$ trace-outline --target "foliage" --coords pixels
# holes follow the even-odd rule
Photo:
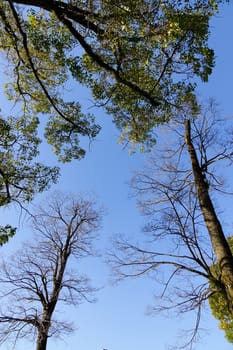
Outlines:
[[[6,119],[0,118],[0,170],[0,205],[5,205],[12,201],[20,201],[18,202],[30,201],[33,197],[35,193],[40,192],[47,188],[50,182],[56,182],[58,175],[58,169],[49,167],[34,161],[38,154],[38,147],[40,143],[40,139],[37,136],[38,118],[28,116],[28,118],[21,118],[9,117]]]
[[[29,114],[42,113],[51,116],[46,131],[46,137],[58,155],[64,153],[60,158],[64,161],[68,161],[73,157],[78,159],[86,153],[79,143],[79,135],[95,137],[99,129],[92,117],[81,113],[79,104],[65,101],[62,87],[72,75],[80,83],[90,88],[98,105],[103,105],[114,118],[115,123],[122,133],[121,141],[152,146],[156,140],[153,134],[154,127],[171,119],[176,111],[187,100],[196,109],[194,90],[196,85],[191,81],[194,76],[200,77],[203,81],[207,81],[214,64],[214,51],[208,47],[209,19],[216,12],[220,1],[178,1],[170,0],[165,2],[140,0],[136,2],[131,0],[119,1],[48,2],[44,1],[14,1],[2,0],[0,6],[1,29],[0,46],[5,53],[10,66],[9,74],[11,78],[6,87],[8,98],[21,103]],[[76,136],[72,140],[72,146],[67,150],[67,141],[72,133]],[[55,124],[57,133],[55,138],[52,128]],[[71,124],[72,128],[67,128],[67,123]],[[15,7],[17,3],[24,6]],[[65,147],[61,149],[64,141]],[[60,134],[66,135],[60,138]]]
[[[37,137],[38,118],[29,116],[26,118],[16,118],[11,116],[7,118],[0,117],[0,206],[5,206],[12,202],[19,203],[21,206],[25,202],[31,201],[35,194],[49,188],[50,184],[57,181],[59,173],[59,169],[56,167],[49,167],[35,161],[36,158],[39,152],[38,148],[41,140]],[[8,225],[6,226],[0,226],[0,245],[7,242],[9,238],[15,234],[16,229]]]
[[[141,0],[137,1],[125,0],[124,3],[115,0],[93,1],[0,0],[0,48],[6,63],[7,82],[5,86],[6,95],[9,101],[14,104],[17,115],[9,118],[1,117],[2,132],[7,140],[1,145],[0,158],[0,205],[5,205],[15,200],[19,203],[32,200],[35,194],[42,191],[57,179],[58,169],[53,169],[32,161],[38,154],[39,139],[36,135],[40,120],[46,119],[44,136],[61,162],[66,162],[84,157],[85,150],[82,144],[83,138],[88,137],[90,141],[95,138],[100,129],[92,114],[82,112],[79,95],[70,101],[66,92],[69,81],[72,77],[80,84],[90,88],[97,105],[102,105],[113,116],[115,124],[121,131],[121,141],[135,145],[142,144],[144,149],[152,147],[156,141],[154,133],[156,125],[169,121],[184,103],[191,105],[193,114],[198,110],[194,92],[196,85],[192,82],[193,76],[207,81],[214,65],[214,52],[208,47],[209,19],[217,12],[220,1],[195,0],[190,2],[169,0],[165,2]],[[10,142],[13,147],[10,151]]]
[[[4,228],[2,225],[0,228],[0,246],[1,246],[6,243],[8,242],[9,238],[10,238],[14,236],[16,232],[16,228],[9,225],[5,225]]]
[[[95,75],[87,81],[92,90],[95,99],[105,105],[108,112],[114,116],[114,120],[117,126],[122,132],[121,140],[126,142],[141,143],[150,147],[156,142],[153,133],[154,127],[171,119],[179,107],[186,101],[190,101],[195,109],[195,100],[194,93],[195,85],[189,81],[196,75],[206,82],[212,70],[214,59],[213,51],[207,47],[208,31],[208,24],[211,8],[207,9],[203,2],[195,2],[191,5],[172,1],[161,2],[157,1],[150,2],[128,0],[122,6],[120,1],[113,5],[111,1],[103,2],[104,24],[105,32],[101,35],[101,40],[97,43],[95,51],[108,66],[109,72],[103,69],[97,60],[87,53],[82,57],[82,63],[84,68]],[[111,18],[110,23],[104,18]]]
[[[229,305],[228,300],[226,294],[223,289],[219,287],[219,284],[214,281],[210,280],[210,288],[212,292],[211,296],[209,298],[209,303],[212,313],[215,318],[219,320],[219,328],[224,330],[226,338],[229,342],[233,343],[233,318],[232,314],[229,309]],[[217,281],[221,280],[219,265],[215,264],[211,266],[212,272]],[[233,254],[233,236],[228,237],[228,242]]]

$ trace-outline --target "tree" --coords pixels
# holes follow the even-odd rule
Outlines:
[[[66,83],[73,77],[78,83],[90,89],[97,105],[101,105],[113,116],[115,124],[121,131],[121,141],[134,145],[141,144],[143,148],[152,147],[155,142],[154,129],[157,125],[169,121],[184,102],[189,102],[196,111],[195,84],[191,81],[195,76],[207,81],[214,65],[214,51],[208,47],[209,20],[218,10],[218,6],[222,1],[195,0],[190,2],[169,0],[165,2],[141,0],[136,2],[131,0],[122,2],[109,0],[99,1],[15,0],[0,0],[0,47],[5,57],[7,78],[5,89],[8,100],[17,106],[15,121],[11,126],[13,133],[30,133],[32,125],[35,133],[40,121],[45,115],[47,119],[44,136],[61,162],[84,158],[85,150],[81,140],[87,136],[91,142],[101,129],[95,121],[94,116],[89,113],[84,113],[78,100],[69,101],[66,92]],[[28,172],[28,166],[38,151],[30,153],[30,143],[27,151],[14,166],[15,175],[14,184],[19,181],[17,174],[23,173],[30,183],[34,182],[34,191],[22,197],[30,200],[57,178],[57,169],[50,169],[38,164],[34,172]],[[12,183],[7,182],[4,171],[1,175],[5,187],[11,191]],[[44,187],[35,175],[38,170],[43,175]],[[2,242],[8,235],[8,225],[3,229]],[[2,151],[4,159],[8,159],[8,151],[3,147]],[[8,195],[4,205],[14,198]],[[17,124],[26,126],[22,131]],[[17,201],[22,205],[22,198],[18,197]],[[2,117],[4,123],[6,118]]]
[[[198,77],[207,82],[214,65],[214,51],[208,47],[209,19],[218,11],[218,7],[223,1],[196,0],[192,1],[136,1],[128,0],[123,2],[107,0],[99,1],[15,0],[0,0],[0,46],[6,60],[8,77],[6,85],[6,93],[9,100],[19,107],[16,112],[15,122],[11,125],[12,133],[30,133],[32,125],[34,134],[43,115],[48,116],[44,135],[61,162],[82,158],[85,154],[85,150],[81,143],[83,137],[88,136],[90,140],[94,139],[100,130],[92,115],[83,113],[79,101],[68,101],[64,93],[65,85],[71,76],[79,83],[91,89],[97,104],[104,106],[113,117],[115,123],[122,133],[121,141],[135,145],[142,144],[144,148],[151,147],[155,143],[154,128],[161,123],[168,122],[183,104],[189,102],[193,110],[197,108],[192,77]],[[8,175],[3,171],[4,161],[1,170],[1,179],[7,198],[0,201],[0,205],[7,205],[15,197],[9,195],[21,179],[16,176],[22,173],[35,190],[26,195],[17,197],[17,202],[22,203],[22,199],[31,200],[37,192],[42,190],[57,179],[57,169],[50,169],[38,163],[29,171],[33,159],[38,153],[39,138],[31,140],[23,157],[12,166],[10,176],[14,184],[8,180]],[[2,244],[16,230],[8,225],[1,228],[2,233],[1,240]],[[1,150],[3,159],[8,159],[10,151],[3,146]],[[43,187],[41,181],[41,177],[37,178],[36,173],[43,174]],[[2,123],[8,123],[8,118],[2,117]],[[34,153],[29,151],[32,145]],[[23,129],[17,125],[24,125]]]
[[[39,152],[38,148],[41,140],[37,137],[38,118],[28,116],[27,119],[20,119],[10,116],[4,119],[1,115],[0,120],[0,206],[5,206],[12,202],[17,203],[22,206],[26,202],[32,200],[35,194],[49,188],[49,186],[57,181],[59,173],[59,169],[56,167],[50,167],[42,164],[35,160]],[[4,244],[9,238],[15,234],[16,229],[10,225],[0,226],[0,245]]]
[[[80,273],[77,264],[82,258],[93,254],[92,243],[95,233],[100,227],[101,212],[92,201],[78,196],[66,196],[56,193],[54,197],[50,198],[49,202],[38,209],[32,219],[32,226],[36,234],[36,240],[25,243],[20,251],[9,261],[2,264],[0,280],[2,301],[0,311],[0,339],[1,345],[9,339],[15,344],[20,338],[36,338],[36,350],[46,350],[48,338],[52,336],[58,336],[72,331],[71,323],[56,318],[56,311],[58,304],[78,305],[81,301],[93,301],[93,293],[95,289],[91,287],[88,278]]]
[[[181,312],[197,310],[196,324],[191,337],[187,343],[191,347],[197,334],[203,304],[210,299],[211,304],[216,303],[215,310],[220,306],[218,296],[223,296],[225,301],[225,315],[233,319],[232,306],[232,300],[233,260],[229,244],[218,214],[214,205],[213,194],[217,191],[224,193],[224,184],[219,175],[219,170],[225,165],[232,165],[233,156],[232,147],[232,136],[229,125],[223,137],[223,126],[218,118],[215,104],[211,102],[207,109],[202,106],[200,117],[187,119],[181,116],[171,125],[166,127],[166,142],[169,146],[164,146],[161,151],[157,150],[147,169],[136,174],[132,182],[133,189],[138,197],[138,202],[143,214],[150,219],[144,230],[148,236],[146,242],[140,245],[125,239],[117,239],[116,244],[116,249],[112,254],[110,259],[120,278],[149,275],[162,285],[160,296],[165,303],[155,306],[154,311],[168,310],[176,308]],[[218,273],[213,268],[217,263]],[[186,115],[191,115],[187,108]]]
[[[83,157],[85,151],[79,143],[80,135],[94,138],[99,130],[92,116],[83,114],[80,105],[77,101],[69,102],[65,99],[61,88],[70,78],[70,74],[80,83],[90,88],[98,104],[105,106],[107,111],[113,115],[115,123],[123,133],[122,138],[133,143],[141,143],[150,145],[154,143],[153,127],[171,119],[175,110],[187,100],[192,101],[195,109],[194,83],[190,82],[195,75],[206,82],[214,64],[214,52],[208,46],[209,18],[216,13],[220,1],[178,1],[170,0],[165,2],[140,0],[136,2],[131,0],[123,1],[90,1],[2,0],[0,8],[1,32],[0,40],[2,49],[6,54],[9,70],[9,81],[6,87],[8,98],[25,106],[22,118],[40,113],[49,115],[46,131],[47,140],[62,161]]]

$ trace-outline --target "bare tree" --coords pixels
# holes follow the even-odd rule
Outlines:
[[[153,307],[154,311],[177,309],[181,312],[196,310],[197,314],[195,326],[186,344],[191,347],[197,335],[202,307],[206,300],[215,293],[223,292],[228,302],[228,307],[232,314],[233,258],[214,203],[214,196],[218,193],[224,193],[224,183],[219,174],[219,170],[225,165],[232,165],[233,154],[232,149],[232,134],[227,129],[224,134],[224,125],[219,121],[215,103],[211,100],[207,108],[201,107],[201,117],[188,120],[180,119],[165,129],[168,142],[168,146],[164,144],[151,159],[146,169],[136,174],[132,182],[133,189],[136,194],[141,211],[149,219],[144,229],[147,238],[143,244],[133,243],[127,239],[119,238],[116,242],[116,248],[110,258],[113,267],[117,270],[119,278],[133,277],[149,275],[162,285],[159,295],[163,302]],[[212,268],[216,263],[219,268],[218,272]]]
[[[95,233],[100,227],[101,212],[92,201],[77,196],[73,197],[56,193],[47,203],[38,209],[32,219],[32,226],[35,232],[36,238],[32,243],[25,243],[22,249],[14,255],[11,261],[2,264],[0,281],[1,285],[0,330],[0,342],[3,343],[8,340],[13,341],[14,346],[20,338],[36,338],[36,350],[46,350],[48,338],[73,331],[72,323],[56,319],[55,311],[58,302],[71,305],[77,305],[83,301],[94,301],[93,296],[95,289],[91,287],[88,278],[80,273],[77,263],[82,257],[93,255],[92,241]]]

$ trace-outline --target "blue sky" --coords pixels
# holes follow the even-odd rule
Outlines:
[[[81,265],[84,271],[93,279],[93,285],[104,287],[97,295],[99,301],[94,304],[84,304],[77,308],[62,309],[63,317],[74,320],[77,330],[72,336],[66,337],[63,341],[49,340],[48,350],[63,350],[67,347],[71,350],[100,350],[104,348],[111,350],[167,350],[169,345],[175,345],[179,335],[179,330],[192,324],[193,318],[192,314],[177,317],[177,315],[166,318],[161,315],[154,317],[146,316],[146,308],[153,300],[153,293],[157,286],[147,279],[129,280],[114,287],[109,281],[110,271],[104,262],[104,253],[101,259],[91,259]],[[110,245],[110,238],[116,234],[121,233],[140,238],[140,232],[143,222],[136,207],[134,199],[130,197],[130,189],[128,184],[134,170],[140,169],[145,159],[145,155],[141,154],[129,155],[117,142],[118,132],[111,123],[110,116],[106,116],[101,109],[92,110],[102,122],[104,128],[92,146],[85,159],[79,162],[74,162],[62,166],[62,175],[59,183],[54,188],[67,192],[93,192],[106,209],[103,226],[99,234],[98,247],[104,252]],[[208,84],[201,84],[198,90],[203,98],[214,97],[219,101],[222,111],[228,116],[232,116],[232,93],[233,71],[232,67],[233,47],[232,37],[233,29],[233,23],[232,18],[233,4],[226,5],[221,12],[211,23],[211,44],[216,52],[216,67]],[[232,349],[232,345],[226,342],[223,332],[219,330],[217,323],[206,309],[203,323],[206,329],[195,350],[206,348],[213,350],[223,349],[228,350]],[[13,251],[25,237],[31,239],[31,232],[23,226],[27,224],[22,218],[19,225],[17,212],[6,209],[2,213],[6,222],[13,219],[20,228],[20,232],[9,244],[1,249],[3,256]],[[49,155],[48,149],[44,145],[41,158],[47,162],[55,162],[55,158]],[[31,343],[23,342],[16,346],[16,350],[28,350],[34,348]],[[82,104],[90,104],[90,95],[82,90]],[[71,84],[72,94],[80,94],[80,89]],[[226,203],[222,202],[221,206],[225,207]],[[7,350],[7,346],[1,347]]]

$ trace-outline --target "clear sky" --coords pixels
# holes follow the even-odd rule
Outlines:
[[[110,238],[116,234],[123,233],[140,238],[143,221],[137,210],[134,199],[130,198],[130,189],[128,184],[134,170],[138,169],[142,166],[145,156],[141,154],[131,155],[117,143],[118,132],[112,125],[109,117],[100,110],[93,110],[101,120],[103,129],[84,160],[62,166],[62,174],[59,184],[54,187],[66,192],[94,192],[106,209],[103,226],[99,234],[98,246],[102,253],[102,259],[91,259],[86,263],[81,264],[84,271],[91,277],[95,286],[103,287],[97,295],[98,301],[94,304],[83,304],[77,309],[71,308],[63,309],[63,317],[74,320],[77,330],[72,336],[66,337],[63,341],[49,340],[48,350],[63,350],[67,347],[71,350],[100,350],[104,348],[110,350],[166,350],[171,345],[175,345],[179,335],[179,329],[188,328],[193,320],[192,314],[178,317],[176,315],[166,318],[161,315],[153,317],[146,315],[146,307],[153,302],[153,293],[157,286],[147,279],[129,280],[115,286],[109,284],[110,271],[104,262],[104,253],[110,245]],[[211,22],[211,45],[215,49],[217,58],[215,70],[208,84],[200,85],[199,91],[201,96],[208,97],[214,97],[219,101],[221,108],[228,116],[232,115],[233,109],[232,102],[233,98],[232,93],[233,71],[232,67],[233,47],[232,37],[233,33],[233,4],[225,5],[221,13]],[[217,323],[206,308],[203,324],[207,330],[203,332],[200,342],[196,346],[196,350],[208,349],[215,350],[230,350],[233,346],[225,341],[223,332],[218,329]],[[30,232],[23,227],[23,220],[21,220],[20,232],[8,245],[1,248],[2,255],[12,252],[25,237],[32,239]],[[3,210],[3,215],[6,222],[13,219],[18,224],[18,216],[8,210]],[[27,350],[35,348],[32,343],[23,342],[16,346],[16,350]],[[50,156],[45,146],[41,158],[47,162],[54,161],[54,157]],[[82,104],[90,104],[90,96],[82,91]],[[71,84],[72,94],[80,97],[80,88]],[[8,349],[4,344],[1,349]]]

